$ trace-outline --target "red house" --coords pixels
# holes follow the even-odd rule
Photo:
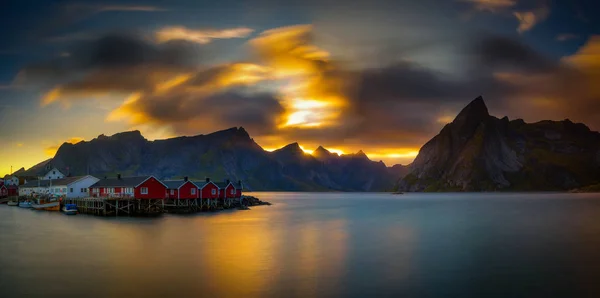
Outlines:
[[[235,185],[235,198],[241,198],[242,194],[243,186],[241,180]]]
[[[199,197],[199,191],[197,185],[190,181],[185,176],[183,180],[168,181],[164,181],[164,183],[167,187],[167,197],[170,199],[195,199]]]
[[[8,185],[7,187],[6,185],[8,196],[18,196],[18,186],[14,185]]]
[[[8,191],[6,187],[2,184],[0,187],[0,198],[2,198],[8,196]]]
[[[213,182],[208,178],[207,178],[205,182],[195,182],[195,185],[198,187],[199,191],[199,198],[202,199],[214,199],[219,198],[219,186]]]
[[[219,187],[219,197],[220,199],[231,198],[235,198],[236,196],[236,190],[235,185],[228,180],[226,182],[222,183],[216,183]]]
[[[90,187],[90,194],[95,197],[131,197],[137,199],[163,199],[167,198],[167,185],[166,185],[158,179],[153,176],[123,177],[119,175],[115,178],[102,179]]]

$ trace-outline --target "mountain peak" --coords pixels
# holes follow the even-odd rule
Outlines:
[[[319,146],[312,154],[313,156],[319,159],[327,159],[334,156],[338,156],[337,154],[333,153],[326,149],[322,146]]]
[[[301,148],[299,144],[296,142],[289,144],[279,149],[275,150],[275,152],[288,152],[296,154],[304,154],[304,152]]]
[[[110,138],[125,139],[145,139],[139,130],[132,130],[134,131],[129,131],[117,133],[111,136]],[[98,137],[101,138],[99,137],[104,136],[102,135]]]
[[[324,146],[319,146],[315,151],[314,149],[313,155],[317,156],[320,155],[327,155],[331,154],[331,152],[323,147]]]
[[[237,134],[240,136],[248,137],[249,139],[250,135],[249,134],[244,128],[240,126],[238,130],[237,129]]]
[[[481,95],[472,101],[464,108],[461,111],[454,120],[453,123],[461,126],[466,124],[467,125],[475,125],[485,120],[490,116],[486,105]]]

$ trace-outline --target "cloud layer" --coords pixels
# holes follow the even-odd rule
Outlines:
[[[334,58],[333,54],[316,45],[315,28],[303,25],[267,30],[248,42],[249,58],[243,61],[214,65],[204,64],[198,42],[183,38],[158,42],[135,35],[111,34],[89,42],[83,42],[70,51],[70,56],[30,66],[21,71],[18,79],[30,83],[42,83],[53,86],[41,101],[46,105],[58,102],[71,104],[98,94],[121,94],[125,101],[107,115],[107,121],[124,121],[133,127],[168,128],[174,135],[203,133],[233,126],[244,126],[265,147],[273,148],[297,141],[309,147],[321,144],[347,151],[364,150],[378,156],[411,154],[455,115],[458,110],[476,96],[482,94],[493,111],[530,120],[553,119],[560,120],[566,115],[575,121],[584,121],[596,129],[600,128],[598,99],[600,91],[595,84],[600,78],[600,37],[593,37],[574,55],[558,60],[547,57],[512,37],[481,35],[463,44],[465,75],[458,77],[447,74],[402,57],[386,65],[358,68]],[[498,8],[509,2],[490,2]],[[216,38],[218,34],[206,34]],[[237,36],[227,33],[221,36]]]

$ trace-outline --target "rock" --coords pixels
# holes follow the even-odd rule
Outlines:
[[[400,180],[398,189],[402,191],[479,191],[502,190],[567,190],[578,185],[585,185],[600,180],[600,171],[597,165],[600,158],[600,134],[589,130],[587,126],[566,121],[559,122],[545,121],[529,124],[520,119],[509,121],[506,117],[501,119],[490,116],[482,98],[478,97],[470,103],[461,111],[453,122],[446,125],[439,133],[423,146],[407,174]]]

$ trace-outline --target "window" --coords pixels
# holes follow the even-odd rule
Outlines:
[[[233,195],[234,193],[235,195],[235,189],[231,189],[230,193]]]
[[[141,187],[140,192],[145,195],[148,194],[148,188],[146,187]]]
[[[212,189],[211,193],[212,195],[216,195],[217,194],[217,190],[216,189]]]
[[[174,195],[174,190],[170,190],[170,195]]]
[[[73,193],[74,192],[72,187],[71,189],[70,187],[70,193]]]
[[[55,173],[57,172],[53,171],[53,175],[57,174]]]
[[[191,191],[191,195],[195,195],[196,193],[196,188],[192,188]]]

